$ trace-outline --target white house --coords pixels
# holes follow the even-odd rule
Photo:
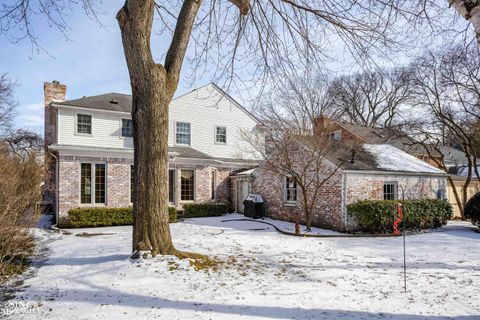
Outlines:
[[[131,96],[122,94],[112,93],[65,101],[66,86],[56,81],[44,84],[45,102],[45,144],[50,165],[48,182],[50,198],[58,219],[62,219],[71,208],[94,206],[123,207],[132,206],[133,170],[133,131],[131,117]],[[179,207],[186,202],[221,201],[229,201],[228,178],[233,171],[250,167],[256,163],[248,146],[241,138],[241,132],[257,130],[259,123],[255,117],[215,84],[209,84],[174,99],[169,108],[169,198],[171,205]]]

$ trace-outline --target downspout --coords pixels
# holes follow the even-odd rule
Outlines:
[[[343,172],[342,175],[342,200],[341,202],[342,208],[344,215],[344,219],[345,231],[347,231],[348,227],[347,229],[348,220],[347,222],[348,216],[346,204],[347,204],[347,183],[346,185],[347,179],[347,173]]]
[[[51,156],[55,159],[55,189],[54,193],[55,197],[54,203],[55,217],[55,224],[54,224],[50,227],[55,230],[58,230],[57,226],[59,219],[59,210],[58,199],[59,179],[59,160],[57,156],[53,153],[49,151],[48,151]]]

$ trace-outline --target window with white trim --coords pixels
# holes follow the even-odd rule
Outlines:
[[[285,201],[287,203],[296,203],[297,201],[297,196],[298,192],[297,183],[293,178],[289,177],[285,177],[284,181],[285,181],[284,187]]]
[[[106,193],[106,164],[81,163],[81,176],[80,183],[81,181],[80,192],[80,202],[86,204],[96,203],[97,204],[101,204],[105,203]]]
[[[227,128],[224,126],[215,126],[215,143],[220,144],[226,144],[227,142]]]
[[[176,144],[180,144],[189,145],[191,144],[191,125],[190,123],[182,122],[176,122]]]
[[[77,133],[82,134],[92,134],[92,117],[91,115],[83,114],[77,114]]]
[[[396,182],[384,182],[383,191],[383,195],[384,200],[397,200],[398,198],[398,183]]]
[[[194,170],[183,170],[182,168],[181,173],[181,189],[180,191],[181,201],[193,201],[194,199]]]
[[[121,132],[122,137],[133,137],[133,121],[130,119],[121,119],[122,123]]]

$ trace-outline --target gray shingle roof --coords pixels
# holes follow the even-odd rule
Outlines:
[[[109,93],[95,96],[83,97],[79,99],[65,101],[63,102],[57,102],[54,104],[60,105],[71,106],[92,109],[98,109],[112,111],[131,113],[132,99],[130,95],[115,93]]]

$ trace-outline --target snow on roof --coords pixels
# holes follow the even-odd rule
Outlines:
[[[236,173],[235,175],[237,176],[241,175],[239,176],[245,176],[252,175],[256,168],[251,168],[253,169],[250,169]]]
[[[391,145],[385,144],[364,144],[363,149],[372,156],[375,160],[379,169],[394,171],[411,172],[434,173],[442,174],[444,172],[421,160]]]

